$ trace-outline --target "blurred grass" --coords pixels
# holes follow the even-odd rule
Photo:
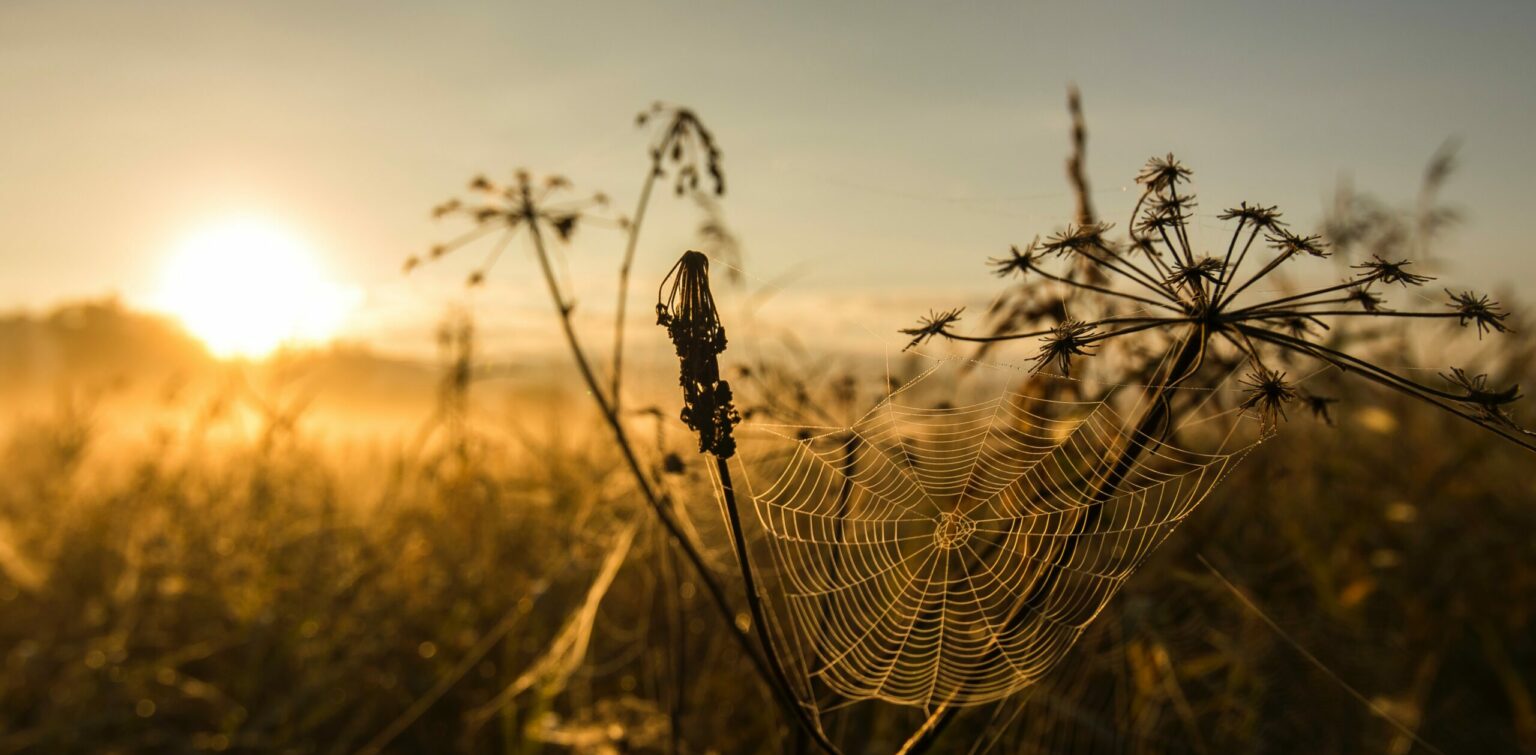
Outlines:
[[[569,430],[504,443],[462,428],[422,451],[359,452],[277,420],[243,444],[208,445],[195,425],[141,448],[105,449],[89,408],[67,407],[51,418],[13,427],[0,453],[6,481],[0,493],[0,752],[355,752],[393,726],[385,752],[659,751],[667,746],[668,710],[677,705],[687,751],[778,751],[780,723],[706,606],[662,566],[661,539],[634,499],[611,451],[578,431],[596,417],[568,416]],[[1345,405],[1336,429],[1299,419],[1258,450],[1110,605],[1060,672],[1007,710],[976,709],[959,719],[939,749],[962,751],[983,735],[997,737],[997,751],[1207,751],[1408,752],[1408,742],[1285,644],[1198,564],[1201,553],[1343,679],[1447,753],[1536,749],[1536,631],[1536,484],[1528,458],[1453,418],[1368,393]],[[543,675],[480,728],[465,719],[549,655],[551,643],[581,609],[617,532],[638,521],[640,532],[611,588],[597,595],[589,642],[557,647],[569,672]],[[917,721],[909,711],[862,704],[828,716],[830,730],[855,749],[892,750]],[[699,470],[688,470],[674,483],[692,492],[693,519],[727,574],[728,559]]]

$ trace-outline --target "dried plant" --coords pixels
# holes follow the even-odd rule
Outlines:
[[[1263,360],[1301,356],[1423,401],[1496,433],[1515,444],[1536,451],[1532,433],[1517,426],[1508,409],[1519,395],[1516,387],[1491,390],[1452,378],[1450,390],[1422,383],[1317,336],[1344,322],[1363,320],[1452,320],[1483,334],[1508,332],[1507,313],[1486,295],[1446,290],[1446,310],[1388,308],[1383,294],[1387,286],[1418,287],[1432,279],[1412,271],[1408,260],[1389,261],[1377,255],[1350,268],[1352,275],[1335,284],[1315,287],[1301,293],[1265,298],[1254,287],[1299,260],[1329,257],[1329,245],[1318,235],[1300,235],[1286,228],[1276,207],[1241,203],[1218,216],[1235,224],[1221,257],[1203,255],[1190,241],[1189,220],[1195,197],[1187,190],[1193,172],[1171,155],[1151,159],[1136,179],[1144,188],[1131,218],[1129,239],[1110,241],[1106,224],[1075,225],[991,263],[1001,275],[1037,278],[1071,288],[1105,305],[1131,309],[1135,314],[1113,315],[1080,323],[1059,316],[1057,324],[1036,330],[976,336],[958,332],[953,317],[930,317],[903,333],[913,336],[913,346],[934,338],[983,343],[1029,339],[1044,339],[1033,360],[1036,371],[1051,366],[1066,374],[1074,357],[1089,355],[1087,347],[1149,331],[1172,333],[1187,356],[1179,370],[1167,374],[1162,385],[1180,382],[1210,359],[1225,358],[1248,362],[1255,381],[1244,406],[1258,411],[1268,423],[1284,418],[1281,407],[1297,396]],[[1044,259],[1049,254],[1100,270],[1105,284],[1090,283],[1066,271],[1051,271]]]
[[[649,477],[623,422],[620,407],[624,311],[628,279],[638,238],[639,222],[621,222],[629,231],[621,268],[613,379],[604,387],[570,317],[574,306],[555,274],[547,239],[568,240],[582,223],[603,219],[591,212],[608,204],[605,194],[569,200],[570,181],[558,176],[536,182],[527,171],[518,171],[511,186],[502,187],[481,176],[469,183],[480,201],[450,200],[433,210],[437,218],[466,217],[475,228],[430,251],[434,260],[481,238],[496,236],[492,250],[470,276],[469,285],[478,285],[520,229],[526,231],[570,352],[619,449],[639,491],[705,588],[729,632],[790,720],[826,752],[837,753],[817,723],[795,699],[773,645],[746,556],[725,461],[735,450],[730,428],[738,421],[727,382],[719,379],[716,356],[726,346],[707,282],[707,257],[694,251],[677,265],[677,285],[666,303],[658,302],[658,318],[668,325],[684,367],[681,381],[691,392],[684,408],[684,421],[700,434],[700,449],[714,454],[727,500],[731,500],[732,525],[737,539],[748,600],[755,621],[751,635],[735,621],[736,614],[720,582],[677,517],[676,505],[660,482]],[[716,195],[724,191],[719,148],[691,110],[656,107],[638,119],[642,127],[663,113],[671,118],[651,147],[652,168],[642,190],[637,218],[644,213],[652,186],[667,165],[676,170],[678,193],[699,189],[701,172],[709,175]],[[421,264],[413,257],[404,266],[408,272]]]

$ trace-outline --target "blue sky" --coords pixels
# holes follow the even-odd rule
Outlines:
[[[1446,240],[1447,278],[1529,295],[1536,266],[1526,220],[1530,177],[1536,176],[1536,5],[1528,2],[914,3],[464,3],[96,2],[8,0],[0,12],[0,307],[33,306],[113,292],[141,300],[178,237],[222,213],[256,213],[277,219],[312,241],[334,274],[360,287],[367,301],[350,331],[355,337],[397,342],[424,337],[441,306],[459,296],[466,263],[402,279],[399,261],[447,234],[426,212],[477,172],[557,171],[630,204],[644,170],[644,138],[631,127],[632,114],[656,98],[697,108],[721,138],[731,187],[725,210],[744,240],[754,281],[785,281],[784,302],[869,303],[871,331],[913,319],[916,301],[938,306],[995,292],[984,258],[1059,226],[1072,212],[1061,169],[1067,146],[1064,91],[1070,81],[1082,88],[1090,126],[1090,174],[1103,214],[1118,219],[1135,199],[1120,192],[1149,155],[1173,150],[1196,170],[1197,189],[1209,213],[1242,200],[1279,204],[1300,228],[1313,224],[1341,175],[1393,202],[1410,202],[1426,160],[1447,137],[1462,140],[1460,168],[1445,193],[1468,217]],[[663,204],[642,250],[640,281],[658,277],[688,242],[693,217],[685,204]],[[510,333],[519,310],[544,312],[525,257],[513,255],[477,305],[506,315]],[[593,230],[568,254],[581,296],[601,302],[621,244]]]

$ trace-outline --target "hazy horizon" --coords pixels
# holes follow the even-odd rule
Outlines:
[[[643,174],[645,136],[633,128],[632,115],[656,98],[695,107],[720,136],[730,185],[723,211],[744,244],[750,283],[779,285],[784,311],[834,300],[857,312],[843,330],[872,337],[872,350],[900,344],[893,327],[955,300],[984,301],[999,288],[981,262],[1070,220],[1072,198],[1061,168],[1068,148],[1065,88],[1074,81],[1083,91],[1089,129],[1088,173],[1103,216],[1122,224],[1134,197],[1124,191],[1147,156],[1174,150],[1197,171],[1202,203],[1197,223],[1219,240],[1214,213],[1241,200],[1279,204],[1299,229],[1312,229],[1340,177],[1394,204],[1412,203],[1427,159],[1449,138],[1463,145],[1444,197],[1466,214],[1437,255],[1455,282],[1528,296],[1536,267],[1523,226],[1524,184],[1536,161],[1524,140],[1536,130],[1536,99],[1526,82],[1536,63],[1528,37],[1536,9],[1527,3],[1214,4],[1090,11],[1077,3],[955,8],[915,6],[793,8],[591,5],[574,21],[566,7],[488,3],[442,7],[406,2],[370,4],[368,17],[304,4],[13,2],[0,7],[0,92],[10,111],[0,148],[1,302],[31,309],[114,293],[134,307],[149,307],[174,250],[199,229],[230,217],[258,217],[285,229],[311,249],[326,276],[358,301],[337,334],[344,339],[425,349],[442,309],[462,299],[468,259],[401,275],[401,262],[454,233],[427,212],[479,172],[505,176],[516,166],[562,174],[614,197],[614,212],[628,213]],[[526,255],[515,247],[474,298],[511,343],[530,312],[549,318]],[[654,281],[691,241],[695,212],[686,202],[662,202],[653,210],[636,280]],[[568,251],[584,312],[596,318],[612,295],[582,282],[609,276],[622,247],[620,233],[592,227]]]

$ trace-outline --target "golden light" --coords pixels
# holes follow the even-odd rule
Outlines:
[[[180,244],[165,269],[152,305],[178,319],[218,357],[263,357],[283,345],[321,342],[333,337],[361,296],[355,289],[334,283],[319,264],[313,250],[281,226],[254,217],[224,220],[193,233]]]

